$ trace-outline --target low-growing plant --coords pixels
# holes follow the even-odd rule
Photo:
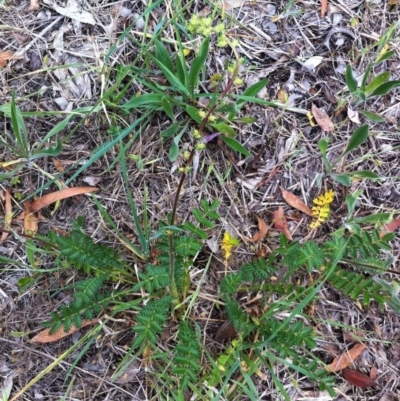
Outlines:
[[[220,400],[243,394],[257,400],[257,392],[252,381],[253,374],[263,377],[261,366],[269,372],[275,385],[286,400],[291,400],[278,378],[274,367],[279,363],[333,394],[333,376],[329,375],[323,362],[312,353],[318,339],[313,327],[315,318],[307,313],[307,307],[315,301],[322,286],[329,285],[342,296],[367,305],[372,301],[382,306],[388,305],[400,313],[397,285],[395,290],[380,276],[388,271],[391,262],[389,242],[395,234],[380,235],[379,227],[391,219],[391,214],[379,214],[362,218],[354,215],[360,191],[346,197],[348,214],[342,227],[321,243],[314,241],[290,242],[282,234],[278,245],[266,258],[258,258],[241,266],[237,272],[227,274],[219,285],[219,303],[234,334],[226,337],[229,342],[224,352],[214,355],[205,347],[199,325],[191,317],[190,310],[199,292],[193,291],[190,273],[203,247],[220,218],[218,211],[220,200],[200,200],[198,206],[189,211],[189,218],[178,225],[176,217],[184,181],[191,168],[193,158],[206,148],[211,139],[217,136],[230,148],[247,157],[250,153],[236,138],[236,125],[254,121],[238,114],[245,102],[278,106],[255,97],[268,81],[263,80],[251,86],[239,95],[231,92],[241,86],[238,75],[241,62],[237,55],[234,62],[226,67],[227,80],[215,76],[213,90],[205,90],[206,64],[211,40],[216,39],[221,46],[231,45],[233,54],[235,46],[224,35],[224,26],[197,17],[191,19],[187,27],[173,25],[177,41],[175,54],[155,34],[153,51],[148,52],[144,68],[133,65],[121,68],[118,80],[127,77],[137,80],[147,92],[125,100],[127,85],[104,101],[108,106],[124,113],[137,112],[141,121],[160,111],[170,125],[160,133],[164,140],[171,140],[169,159],[174,162],[182,154],[179,182],[169,219],[160,222],[155,233],[150,229],[147,213],[147,191],[144,187],[143,212],[141,216],[130,190],[126,161],[128,148],[123,140],[137,126],[137,122],[124,129],[113,127],[114,138],[92,156],[86,166],[115,145],[119,145],[119,156],[114,163],[119,163],[138,240],[135,244],[123,235],[97,198],[93,199],[105,221],[124,245],[132,251],[140,268],[136,269],[109,246],[97,243],[84,232],[82,219],[78,219],[68,236],[51,231],[46,235],[37,237],[49,253],[58,254],[55,263],[59,268],[80,269],[89,277],[73,285],[73,301],[52,314],[50,320],[43,324],[53,333],[61,329],[68,332],[72,326],[81,327],[83,319],[91,319],[105,311],[111,318],[128,309],[136,312],[132,343],[113,377],[123,374],[133,356],[142,355],[148,374],[158,379],[154,387],[161,392],[164,399],[183,400],[190,391],[197,400]],[[342,184],[349,185],[355,173],[337,173],[332,170],[344,156],[364,142],[368,135],[368,126],[364,125],[355,131],[343,153],[332,164],[327,157],[328,140],[324,139],[319,142],[326,175]],[[334,194],[329,191],[314,200],[312,230],[317,229],[328,218]],[[16,109],[12,106],[11,117],[17,133],[13,148],[25,158],[30,155]],[[197,54],[188,62],[181,35],[190,33],[203,35]],[[176,346],[170,349],[159,346],[161,334],[172,318],[177,323]],[[191,147],[188,153],[181,152],[180,143],[184,134],[189,138]],[[257,295],[255,307],[243,304],[243,295]],[[118,281],[123,289],[107,290],[106,282]],[[309,279],[302,285],[297,284],[296,277],[306,272]],[[356,172],[362,178],[378,178],[366,172]],[[362,225],[373,223],[378,227],[367,230]],[[146,76],[151,71],[159,79],[152,80]]]
[[[373,77],[375,68],[385,61],[389,59],[395,54],[395,50],[390,50],[390,42],[394,37],[399,24],[395,22],[380,39],[376,44],[378,53],[374,61],[368,64],[366,69],[360,81],[355,78],[351,65],[347,65],[345,76],[346,83],[350,93],[350,97],[349,102],[352,107],[358,108],[361,104],[365,105],[367,101],[375,97],[384,96],[394,89],[400,86],[400,80],[390,80],[390,71],[385,71]],[[386,120],[379,115],[364,109],[357,110],[368,119],[377,122],[382,122]]]

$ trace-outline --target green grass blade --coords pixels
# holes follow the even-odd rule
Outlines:
[[[268,79],[263,79],[258,82],[252,85],[244,91],[242,95],[245,98],[240,98],[237,102],[237,107],[239,107],[248,101],[245,97],[253,97],[257,95],[267,84],[268,83]]]
[[[352,70],[351,65],[347,65],[346,71],[345,74],[345,80],[350,92],[353,93],[357,90],[358,84],[357,80],[354,76]]]
[[[136,206],[133,199],[131,191],[129,187],[129,180],[127,170],[125,155],[123,151],[123,144],[121,139],[119,159],[121,168],[122,176],[125,184],[125,188],[131,212],[133,217],[134,223],[141,247],[142,251],[146,256],[148,255],[149,247],[148,241],[147,241],[140,223],[139,220]],[[146,213],[146,211],[143,212]]]
[[[27,138],[27,130],[23,118],[21,111],[16,105],[15,100],[15,93],[14,90],[12,94],[11,107],[11,119],[13,131],[14,135],[19,146],[22,152],[20,156],[27,158],[29,157],[29,146]]]
[[[98,148],[98,150],[91,156],[89,160],[85,163],[67,180],[65,184],[68,185],[80,174],[91,165],[95,162],[123,139],[127,136],[132,133],[132,132],[138,125],[149,117],[152,112],[150,111],[145,114],[133,122],[133,123],[123,130],[120,133],[116,138],[111,141],[107,142]],[[138,132],[134,134],[136,136],[140,134]]]
[[[191,66],[189,72],[189,83],[190,93],[193,100],[195,91],[197,89],[199,82],[199,75],[202,68],[203,68],[208,55],[210,41],[209,38],[206,38],[201,45],[199,53],[197,57],[192,61]]]

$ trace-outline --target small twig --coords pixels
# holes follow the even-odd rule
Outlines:
[[[45,28],[33,39],[24,47],[19,50],[14,54],[13,59],[17,59],[24,55],[28,49],[29,50],[37,40],[43,37],[46,32],[47,32],[56,24],[62,19],[65,17],[63,16],[59,16],[59,17],[55,19],[52,23]]]

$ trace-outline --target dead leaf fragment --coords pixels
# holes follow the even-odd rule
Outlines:
[[[43,197],[39,198],[32,202],[31,209],[33,211],[37,211],[59,200],[62,200],[76,195],[85,194],[97,191],[99,188],[91,187],[77,187],[73,188],[68,188],[45,195]]]
[[[233,325],[230,321],[228,321],[221,324],[216,333],[214,338],[217,342],[219,340],[230,339],[234,338],[237,336],[237,332]]]
[[[316,121],[322,130],[326,132],[332,132],[334,128],[334,124],[333,123],[330,119],[326,112],[320,109],[313,103],[312,104],[311,111]]]
[[[58,172],[63,173],[64,173],[65,169],[64,165],[57,159],[53,158],[52,160],[54,165]]]
[[[12,58],[13,54],[12,52],[8,51],[4,52],[0,52],[0,67],[4,67],[6,66],[6,62]]]
[[[268,226],[263,219],[256,215],[258,222],[259,231],[249,240],[252,242],[256,242],[261,240],[267,235],[268,231]]]
[[[322,0],[321,3],[321,17],[324,18],[328,7],[328,0]]]
[[[225,10],[227,11],[232,10],[232,9],[241,7],[245,4],[247,0],[224,0],[223,2]]]
[[[400,227],[400,218],[396,218],[398,219],[393,219],[391,222],[384,225],[384,229],[381,233],[380,236],[382,237],[387,234],[396,230]]]
[[[40,8],[39,1],[40,0],[31,0],[30,6],[29,7],[27,11],[36,11]]]
[[[353,122],[357,124],[361,124],[360,120],[359,119],[359,115],[358,111],[355,111],[348,107],[347,113],[350,120]]]
[[[10,193],[8,189],[5,189],[4,192],[5,207],[4,226],[7,230],[10,226],[12,221],[12,208],[11,197]],[[8,235],[8,233],[7,232],[3,232],[1,237],[0,242],[1,243],[5,241]]]
[[[356,358],[366,349],[366,347],[363,343],[358,343],[350,350],[346,351],[341,355],[337,356],[334,360],[330,365],[325,368],[329,372],[336,372],[342,370],[346,368],[352,363],[353,363]]]
[[[292,236],[289,230],[288,225],[286,218],[284,214],[284,211],[282,206],[280,206],[277,210],[273,212],[274,228],[278,231],[283,232],[287,239],[291,241],[293,240]]]
[[[367,375],[360,372],[348,369],[344,369],[343,372],[343,378],[351,384],[358,387],[371,387],[376,385],[376,381]]]
[[[301,211],[306,214],[310,216],[312,216],[312,210],[297,196],[281,187],[282,196],[287,203],[294,208]]]
[[[24,230],[25,234],[32,235],[36,234],[38,230],[38,223],[39,219],[37,215],[32,209],[32,203],[30,202],[25,202],[24,205],[24,210],[23,214],[24,218]]]
[[[93,15],[87,11],[83,10],[80,5],[76,0],[68,0],[68,7],[65,8],[58,5],[55,0],[43,0],[43,4],[44,3],[52,8],[59,14],[72,19],[78,21],[82,23],[86,23],[91,25],[95,25],[96,21]]]
[[[72,326],[70,330],[66,333],[63,328],[60,328],[56,333],[52,334],[49,333],[51,329],[46,329],[42,331],[35,336],[30,340],[30,342],[39,343],[48,343],[57,341],[65,337],[70,335],[79,330],[79,329],[74,326]],[[96,324],[98,321],[98,319],[93,319],[91,320],[84,320],[83,319],[81,328],[86,327],[86,326]]]

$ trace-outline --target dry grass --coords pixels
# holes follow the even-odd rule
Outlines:
[[[191,273],[194,289],[201,288],[191,314],[202,330],[204,344],[212,356],[225,350],[226,342],[214,340],[215,333],[226,318],[219,307],[218,286],[227,269],[234,271],[257,252],[269,252],[278,243],[275,234],[254,248],[244,240],[227,267],[219,249],[221,232],[228,230],[241,239],[249,238],[257,231],[254,213],[270,223],[277,206],[284,206],[290,219],[289,226],[295,240],[301,240],[309,234],[308,220],[289,210],[279,191],[281,186],[299,195],[309,204],[318,192],[316,178],[323,168],[317,143],[325,135],[318,126],[312,128],[305,114],[247,104],[242,115],[257,117],[257,122],[240,128],[239,139],[255,157],[245,160],[214,143],[208,144],[195,179],[188,177],[179,200],[178,221],[187,219],[189,210],[197,206],[200,199],[220,199],[221,226],[215,229],[208,244],[198,257]],[[225,14],[231,20],[229,35],[242,41],[238,52],[248,60],[241,73],[246,86],[266,77],[270,80],[263,96],[274,101],[286,95],[290,106],[309,110],[312,102],[325,110],[335,123],[328,158],[333,159],[341,153],[356,125],[347,118],[347,107],[341,102],[345,92],[344,68],[349,62],[360,75],[374,56],[374,43],[400,16],[398,5],[390,6],[387,1],[347,2],[330,0],[327,18],[320,18],[319,1],[299,2],[287,10],[287,2],[250,1]],[[20,109],[35,112],[26,119],[31,144],[40,141],[70,110],[95,105],[115,84],[117,66],[130,64],[141,53],[127,37],[121,39],[121,34],[146,8],[146,2],[111,2],[104,0],[86,0],[78,3],[96,20],[94,26],[60,15],[49,2],[40,1],[38,11],[28,11],[29,1],[0,1],[0,52],[11,51],[16,57],[0,70],[0,104],[9,103],[14,89]],[[69,285],[81,278],[81,274],[69,268],[43,274],[29,272],[28,268],[3,265],[0,271],[0,375],[14,374],[15,392],[21,389],[82,336],[80,332],[55,344],[33,345],[28,340],[55,309],[71,300]],[[350,331],[367,340],[369,348],[357,362],[358,369],[367,372],[375,365],[378,369],[379,386],[365,389],[353,387],[338,378],[338,400],[400,400],[400,378],[399,315],[372,307],[363,310],[327,286],[313,305],[314,324],[321,339],[316,354],[327,363],[351,344]],[[116,320],[110,320],[76,366],[70,380],[64,381],[66,373],[79,354],[74,352],[19,399],[60,400],[67,392],[70,400],[133,400],[160,399],[152,392],[154,384],[137,362],[128,368],[129,377],[112,383],[110,377],[132,342],[133,312],[125,311]],[[371,135],[367,143],[349,155],[341,167],[351,170],[372,170],[386,179],[382,181],[356,181],[347,189],[330,181],[323,183],[336,192],[332,219],[314,235],[317,241],[323,241],[327,233],[339,227],[345,214],[344,200],[347,191],[363,189],[358,215],[400,210],[399,150],[400,93],[397,89],[392,94],[370,102],[367,109],[385,117],[384,123],[370,123]],[[142,169],[131,159],[127,160],[130,185],[139,213],[143,213],[143,187],[148,189],[148,215],[152,230],[171,211],[179,177],[167,156],[169,144],[162,141],[159,135],[167,122],[162,115],[156,115],[149,126],[140,126],[140,136],[127,148],[127,154],[139,156],[145,163]],[[98,147],[111,138],[109,126],[128,126],[138,115],[122,117],[100,100],[101,112],[86,117],[76,116],[59,135],[64,142],[60,158],[67,170],[63,177],[66,181]],[[123,234],[137,242],[120,167],[113,164],[119,150],[113,148],[76,178],[72,186],[86,186],[88,179],[98,178],[99,200]],[[85,230],[96,240],[113,246],[135,265],[139,263],[119,242],[90,200],[82,197],[64,201],[53,217],[50,209],[44,211],[39,231],[44,233],[51,229],[69,230],[71,221],[80,216],[85,216]],[[19,195],[26,196],[44,185],[48,179],[28,164],[18,174],[19,182],[5,180],[1,187],[11,189],[16,208],[20,208]],[[278,366],[276,373],[292,400],[329,400],[327,394],[317,392],[299,376],[297,388],[289,370]],[[0,246],[0,254],[29,265],[23,242],[14,235]],[[278,400],[273,379],[254,377],[260,400]],[[206,66],[210,76],[221,71],[230,53],[215,47]],[[162,18],[170,18],[174,4],[166,1],[150,12],[148,32],[152,31]],[[400,79],[400,42],[397,37],[391,44],[396,55],[384,65],[394,79]],[[161,335],[162,347],[172,347],[176,325],[173,320]],[[42,270],[55,268],[51,256],[38,254],[35,267]],[[33,274],[37,282],[26,291],[19,291],[18,280]],[[42,169],[54,175],[57,171],[51,158],[38,160]],[[139,18],[131,33],[140,42],[143,38],[143,20]],[[324,57],[315,69],[306,69],[302,63],[315,56]],[[146,90],[139,82],[133,82],[127,97]],[[206,4],[192,1],[186,9],[192,13],[199,12]],[[8,149],[0,147],[1,160],[8,161],[14,158]],[[0,121],[0,133],[10,130],[10,122],[4,118]],[[398,238],[393,244],[394,255],[399,255],[400,245]],[[21,223],[14,221],[15,232],[22,232]],[[113,44],[117,48],[105,59]],[[393,269],[400,269],[397,257]],[[212,263],[203,274],[210,257]],[[168,27],[163,36],[168,39]]]

